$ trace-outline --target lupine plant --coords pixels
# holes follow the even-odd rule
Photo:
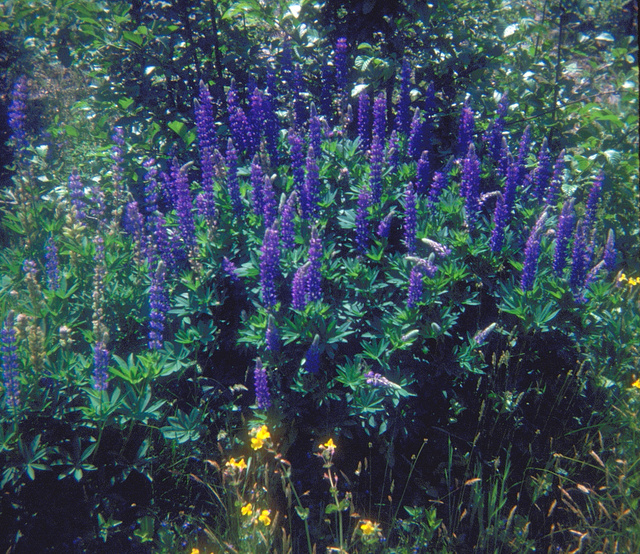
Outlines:
[[[53,11],[29,2],[11,2],[0,22],[16,49],[8,76],[6,182],[2,182],[0,281],[0,547],[8,551],[129,552],[432,552],[631,551],[640,542],[637,413],[640,400],[638,213],[637,39],[605,30],[617,15],[594,12],[578,36],[563,13],[534,1],[535,19],[515,5],[498,12],[488,3],[399,3],[399,14],[382,16],[368,43],[349,23],[349,11],[318,3],[219,2],[196,6],[63,1]],[[63,88],[66,79],[87,93],[75,102],[47,99],[46,90]],[[399,36],[379,37],[392,19]]]

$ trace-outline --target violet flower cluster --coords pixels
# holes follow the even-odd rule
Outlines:
[[[416,243],[417,221],[417,202],[415,190],[413,183],[409,182],[406,187],[404,197],[404,223],[403,227],[404,233],[404,243],[409,255],[415,252]]]
[[[269,309],[275,307],[278,300],[276,282],[280,274],[280,257],[279,234],[275,224],[266,228],[263,243],[261,248],[260,265],[260,277],[263,306]]]
[[[233,211],[235,216],[239,219],[242,217],[243,209],[237,172],[238,170],[238,156],[232,139],[229,139],[228,142],[225,160],[227,167],[227,188],[231,201]]]
[[[149,292],[150,316],[149,329],[149,340],[148,345],[150,350],[160,350],[163,346],[163,335],[166,316],[170,308],[168,294],[166,288],[166,269],[164,263],[160,261],[151,278],[151,286]]]
[[[551,174],[551,161],[546,136],[541,145],[538,155],[537,164],[533,171],[532,180],[533,194],[539,203],[543,201],[547,195],[547,190]]]
[[[503,247],[505,230],[511,219],[511,215],[514,207],[517,183],[518,167],[510,156],[505,181],[505,187],[503,192],[496,204],[494,215],[494,227],[490,241],[491,250],[498,253]]]
[[[430,171],[429,154],[425,149],[421,154],[417,164],[416,177],[416,193],[420,196],[427,193],[429,186]]]
[[[267,410],[271,405],[271,399],[268,382],[266,368],[264,367],[260,358],[257,358],[254,373],[254,380],[256,403],[257,408],[261,410]]]
[[[465,219],[470,230],[474,229],[480,207],[479,202],[480,170],[480,163],[476,153],[475,146],[471,142],[467,155],[463,161],[462,177],[460,187],[460,192],[465,200]]]
[[[569,245],[573,232],[575,221],[575,215],[573,207],[574,199],[568,199],[563,205],[558,221],[555,237],[555,246],[552,264],[553,270],[556,276],[561,277],[566,266]]]
[[[371,128],[370,105],[370,98],[366,91],[361,92],[358,98],[358,134],[360,138],[360,146],[362,151],[366,151],[370,147],[371,139]]]
[[[475,132],[475,123],[473,113],[467,98],[464,104],[461,113],[458,134],[458,143],[457,141],[458,154],[461,158],[467,154],[470,144],[472,143]]]
[[[548,214],[546,208],[538,219],[532,230],[525,246],[524,265],[521,280],[521,290],[526,291],[531,290],[535,281],[541,244],[542,232]]]
[[[17,151],[19,152],[26,147],[28,143],[26,137],[26,119],[27,107],[26,103],[28,98],[27,80],[25,76],[20,76],[14,85],[11,96],[11,102],[8,109],[8,122]]]
[[[178,221],[180,237],[184,246],[187,251],[195,246],[196,242],[195,231],[195,223],[192,210],[193,206],[189,185],[186,167],[180,167],[174,158],[171,169],[172,191],[174,194],[174,205]]]

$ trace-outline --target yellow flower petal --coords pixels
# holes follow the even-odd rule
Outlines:
[[[640,389],[640,378],[637,378],[636,380],[631,383],[631,387],[636,387],[634,388]]]
[[[251,503],[248,503],[242,507],[241,510],[241,514],[244,516],[248,516],[252,515],[253,511]]]
[[[269,516],[270,512],[270,511],[265,509],[264,511],[263,509],[258,519],[258,520],[266,526],[270,526],[271,520]]]
[[[251,439],[251,445],[252,449],[257,450],[261,449],[264,445],[264,441],[257,437],[255,437]]]
[[[367,536],[375,532],[376,531],[376,527],[369,520],[365,520],[360,526],[361,531],[363,535]]]

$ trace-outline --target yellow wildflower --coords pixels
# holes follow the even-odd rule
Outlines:
[[[271,524],[271,520],[269,516],[270,512],[270,510],[263,510],[258,518],[258,520],[266,526],[268,526]]]
[[[637,378],[636,380],[631,383],[631,387],[633,387],[639,389],[640,389],[640,378]]]
[[[270,439],[271,437],[270,433],[266,425],[263,425],[259,428],[254,428],[250,434],[254,435],[251,439],[251,447],[255,450],[259,450],[264,446],[264,442]]]
[[[326,443],[322,445],[325,449],[327,449],[335,451],[336,447],[335,443],[333,441],[331,437]]]
[[[199,549],[195,548],[192,548],[191,554],[200,554],[200,553]]]
[[[241,471],[247,468],[247,465],[243,458],[241,458],[237,461],[236,462],[235,458],[230,458],[230,459],[226,464],[227,467]]]
[[[241,507],[241,514],[244,516],[251,516],[253,512],[252,506],[250,502]]]
[[[360,529],[363,535],[368,536],[377,531],[377,524],[373,524],[372,522],[368,520],[364,520],[360,526]]]

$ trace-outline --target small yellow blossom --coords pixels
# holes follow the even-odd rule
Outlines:
[[[236,462],[235,458],[230,458],[230,459],[226,464],[226,466],[232,469],[237,469],[241,471],[247,468],[247,464],[243,458],[241,458],[237,461]]]
[[[372,522],[368,520],[364,520],[360,526],[360,529],[363,535],[368,536],[377,531],[377,524],[372,524]]]
[[[333,441],[331,437],[325,444],[321,445],[324,449],[335,451],[336,447],[335,443]]]
[[[255,450],[259,450],[264,446],[264,442],[270,439],[271,437],[270,433],[266,425],[263,425],[259,428],[254,428],[250,434],[254,435],[251,439],[251,447]]]
[[[199,549],[195,548],[192,548],[191,554],[200,554],[200,553]]]
[[[250,502],[241,507],[241,514],[244,516],[251,516],[253,512],[252,506]]]
[[[258,520],[266,526],[268,526],[271,524],[271,520],[269,516],[270,512],[270,510],[263,510],[258,518]]]
[[[618,278],[618,282],[621,283],[627,282],[629,286],[635,286],[640,285],[640,275],[639,277],[635,277],[629,278],[623,273],[622,272]]]
[[[637,378],[636,380],[631,383],[631,387],[633,387],[639,389],[640,389],[640,378]]]

